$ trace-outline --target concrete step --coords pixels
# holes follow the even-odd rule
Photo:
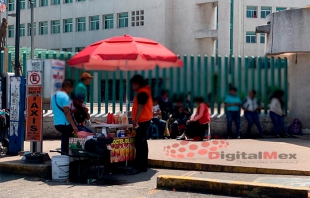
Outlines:
[[[252,174],[244,174],[222,173],[201,172],[197,171],[193,171],[182,175],[159,175],[157,178],[157,188],[178,191],[185,191],[216,194],[230,196],[252,197],[255,198],[261,197],[268,198],[280,198],[284,197],[297,198],[308,198],[308,191],[310,184],[310,177],[294,176],[270,175]]]

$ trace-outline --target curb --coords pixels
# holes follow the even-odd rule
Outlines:
[[[283,175],[293,175],[306,176],[310,176],[310,171],[292,170],[278,169],[262,168],[254,167],[232,166],[227,165],[205,164],[198,163],[184,162],[171,161],[159,160],[149,159],[148,161],[148,165],[152,167],[165,168],[173,169],[192,170],[200,171],[217,172],[239,173],[256,174],[262,174]]]
[[[288,197],[293,198],[307,198],[308,194],[308,187],[289,187],[281,185],[270,184],[264,183],[251,182],[231,181],[227,180],[207,179],[197,178],[191,177],[175,176],[165,175],[161,175],[157,177],[157,188],[168,189],[174,189],[178,191],[196,191],[211,194],[219,194],[229,196],[238,196],[258,198],[258,197],[271,198],[284,198]]]
[[[45,162],[45,164],[28,164],[21,161],[10,161],[6,162],[1,162],[0,165],[0,173],[11,174],[22,175],[35,177],[46,178],[51,178],[51,162]]]

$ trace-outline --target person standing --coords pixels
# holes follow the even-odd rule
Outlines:
[[[250,137],[251,135],[251,129],[253,125],[254,123],[259,131],[260,137],[263,137],[263,133],[261,125],[259,121],[259,117],[258,112],[260,108],[259,103],[256,97],[256,92],[255,90],[251,90],[249,93],[249,95],[246,100],[242,103],[242,108],[244,111],[244,116],[246,119],[248,123],[247,130],[247,136]]]
[[[230,139],[232,134],[232,124],[233,120],[235,122],[237,137],[239,139],[241,138],[241,134],[240,117],[240,110],[241,100],[237,95],[237,90],[235,87],[231,87],[229,90],[229,94],[226,98],[224,102],[225,108],[226,106],[227,125],[228,139]]]
[[[74,93],[75,95],[82,94],[85,96],[84,104],[86,104],[88,100],[88,93],[87,88],[86,86],[91,84],[91,80],[93,79],[93,75],[92,77],[89,73],[85,72],[81,75],[81,80],[76,87],[74,91]]]
[[[274,92],[271,98],[270,110],[269,115],[270,113],[270,117],[273,123],[273,127],[275,135],[279,138],[280,137],[279,132],[279,125],[282,130],[284,134],[285,138],[286,137],[288,136],[287,129],[284,124],[284,115],[285,117],[284,108],[284,100],[283,102],[284,93],[282,90],[278,90]]]
[[[135,98],[134,98],[132,110],[132,120],[133,126],[136,130],[135,143],[136,151],[136,155],[133,168],[126,173],[129,175],[139,174],[141,172],[146,172],[147,170],[148,152],[147,133],[150,126],[150,122],[153,117],[153,105],[151,91],[150,87],[146,85],[144,78],[140,75],[136,75],[132,77],[130,82],[134,91],[137,93]]]
[[[61,139],[61,150],[62,154],[64,154],[68,153],[69,149],[69,137],[73,135],[74,132],[78,132],[78,130],[72,118],[71,113],[69,107],[70,99],[68,94],[72,93],[73,87],[73,81],[68,79],[62,83],[62,87],[60,91],[58,91],[52,95],[51,100],[53,113],[54,125],[55,129],[62,134]]]

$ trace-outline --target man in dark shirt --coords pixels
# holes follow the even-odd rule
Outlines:
[[[150,87],[146,85],[145,81],[141,75],[135,75],[131,80],[131,84],[133,89],[137,94],[133,102],[132,112],[133,126],[136,131],[135,141],[136,153],[136,157],[135,157],[133,169],[126,173],[129,175],[137,174],[141,172],[146,172],[147,170],[148,155],[147,132],[150,125],[150,122],[153,117],[153,113],[152,109],[153,109],[151,92]]]
[[[158,101],[162,114],[162,119],[164,120],[168,120],[169,118],[170,113],[171,115],[172,109],[172,103],[170,102],[168,96],[169,98],[169,92],[166,90],[162,90],[161,95],[161,97],[159,97]]]

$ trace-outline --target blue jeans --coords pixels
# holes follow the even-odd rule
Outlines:
[[[158,118],[152,118],[152,122],[153,122],[152,124],[156,125],[158,128],[159,137],[156,138],[163,138],[164,136],[165,129],[166,125],[166,121],[162,120]],[[153,133],[152,130],[154,129],[151,127],[149,128],[148,137],[152,137]]]
[[[237,135],[239,136],[241,135],[240,118],[240,111],[227,111],[226,115],[227,117],[227,130],[228,136],[232,137],[231,136],[232,132],[232,122],[234,121],[235,123]]]
[[[273,123],[273,129],[275,134],[278,135],[279,135],[279,125],[285,135],[287,133],[287,129],[284,124],[284,116],[280,116],[277,114],[271,111],[270,112],[270,117]]]
[[[90,133],[94,133],[92,130],[85,126],[77,126],[79,132],[80,131],[84,131]]]
[[[257,112],[255,110],[254,112],[250,111],[245,111],[244,115],[248,123],[247,129],[247,133],[248,135],[251,134],[251,129],[253,125],[254,124],[255,124],[260,134],[262,135],[263,133],[261,125],[259,121],[259,117]]]

